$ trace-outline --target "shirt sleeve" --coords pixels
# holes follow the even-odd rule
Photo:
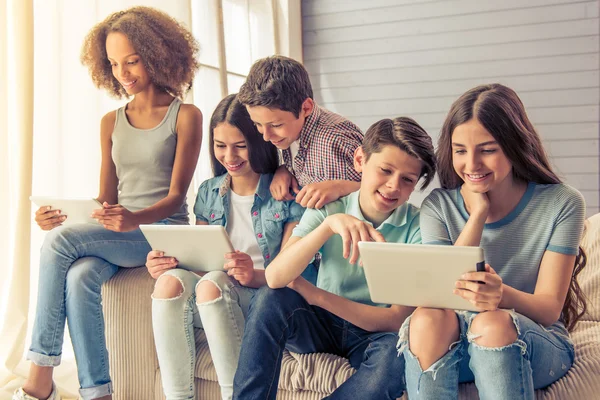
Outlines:
[[[289,200],[288,203],[289,212],[289,216],[286,221],[286,223],[291,222],[300,221],[305,211],[305,208],[303,207],[294,200]]]
[[[324,207],[320,209],[306,209],[298,225],[293,230],[292,236],[300,237],[304,237],[314,230],[320,225],[322,224],[327,215]]]
[[[201,184],[198,190],[194,207],[194,213],[197,221],[201,221],[208,222],[208,219],[202,214],[205,212],[205,208],[207,197],[208,191],[208,187],[207,180]]]
[[[441,215],[441,205],[438,197],[434,190],[423,202],[420,211],[420,234],[423,244],[451,245],[453,244],[448,231],[446,223]]]
[[[324,173],[320,181],[336,180],[361,181],[361,174],[354,169],[354,152],[362,143],[361,137],[358,133],[352,132],[340,126],[340,131],[331,131],[329,135],[329,139],[325,150],[321,153]]]
[[[546,249],[555,252],[568,255],[577,255],[583,229],[585,217],[585,201],[580,192],[570,187],[564,186],[564,190],[558,193],[554,196],[555,202],[562,205],[558,211],[549,243]]]

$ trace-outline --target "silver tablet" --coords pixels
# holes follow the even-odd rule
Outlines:
[[[476,311],[475,307],[468,301],[453,293],[455,283],[463,273],[475,271],[485,271],[483,248],[477,247],[433,245],[368,242],[359,242],[358,245],[363,266],[372,301],[377,303]]]
[[[104,208],[95,198],[69,198],[61,197],[39,196],[31,196],[30,199],[38,208],[46,206],[51,206],[52,209],[60,210],[62,215],[68,216],[62,224],[67,225],[78,223],[93,223],[98,224],[97,220],[90,217],[93,210]]]
[[[206,272],[216,270],[222,270],[225,262],[224,254],[235,251],[224,227],[215,225],[140,225],[140,228],[153,250],[159,250],[164,252],[166,256],[175,257],[178,261],[178,267],[195,272]]]

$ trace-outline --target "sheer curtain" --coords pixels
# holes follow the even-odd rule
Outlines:
[[[37,292],[39,251],[45,234],[32,221],[33,212],[28,198],[31,194],[80,197],[97,195],[100,161],[99,130],[100,119],[105,113],[122,105],[125,101],[116,101],[94,87],[86,69],[79,63],[79,54],[84,37],[91,27],[112,12],[136,5],[144,5],[159,8],[190,27],[201,44],[200,62],[204,65],[197,77],[193,91],[185,101],[194,103],[203,111],[205,124],[205,141],[195,177],[188,194],[188,201],[193,203],[196,187],[210,175],[207,142],[207,125],[216,104],[223,96],[223,84],[219,77],[222,69],[227,82],[225,94],[237,91],[254,60],[277,52],[300,59],[300,0],[95,0],[0,0],[0,217],[0,253],[3,258],[0,269],[0,400],[9,399],[13,390],[22,384],[30,365],[23,357],[29,345]],[[70,343],[67,336],[61,366],[55,370],[55,380],[66,398],[76,398],[78,386],[75,364]],[[223,37],[226,50],[225,57],[219,57],[219,34]],[[246,34],[242,36],[237,26],[244,26]],[[222,20],[217,16],[221,9],[224,15]],[[215,62],[214,53],[222,62]],[[289,49],[295,47],[295,56]]]

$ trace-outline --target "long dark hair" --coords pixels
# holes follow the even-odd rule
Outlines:
[[[459,187],[463,182],[453,168],[452,155],[452,135],[456,127],[473,119],[478,120],[494,138],[512,165],[513,177],[517,180],[542,184],[559,184],[561,180],[552,169],[538,134],[527,116],[524,106],[515,91],[500,84],[490,84],[476,87],[468,91],[453,103],[442,128],[436,152],[440,183],[443,188],[452,189]],[[586,264],[587,259],[583,250],[580,246],[571,281],[562,311],[566,328],[571,330],[587,310],[587,302],[578,282],[577,277]]]
[[[249,115],[244,105],[241,104],[237,98],[236,94],[231,94],[220,101],[212,115],[209,127],[209,136],[211,164],[214,176],[218,176],[227,172],[226,168],[216,159],[214,149],[214,129],[221,123],[227,123],[237,128],[243,135],[247,145],[250,165],[253,171],[260,174],[274,173],[278,166],[279,162],[277,148],[271,143],[263,140],[262,135],[258,132]]]

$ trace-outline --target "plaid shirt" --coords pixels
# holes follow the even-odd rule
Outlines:
[[[346,118],[322,108],[315,104],[314,110],[306,119],[299,137],[299,149],[297,155],[293,161],[290,149],[281,150],[285,166],[296,178],[301,187],[313,183],[331,180],[339,180],[360,181],[362,175],[354,169],[354,150],[362,144],[364,135],[358,127]]]

